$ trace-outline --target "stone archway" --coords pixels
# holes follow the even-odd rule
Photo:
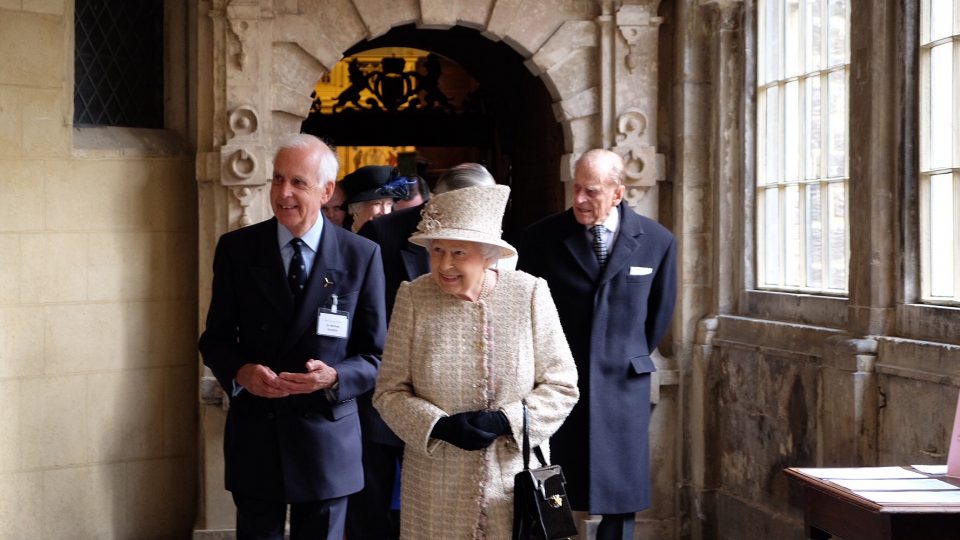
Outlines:
[[[442,30],[418,28],[413,24],[393,28],[382,36],[355,44],[345,55],[388,47],[411,48],[435,54],[454,64],[476,84],[471,110],[450,111],[408,110],[401,114],[380,110],[327,115],[311,114],[303,129],[337,145],[356,145],[372,139],[388,146],[426,146],[428,154],[436,159],[445,147],[463,146],[452,149],[453,154],[462,157],[467,146],[475,155],[471,160],[483,162],[498,181],[511,187],[511,196],[503,224],[504,235],[509,238],[537,219],[558,211],[564,208],[564,186],[559,177],[564,135],[553,109],[554,100],[540,78],[532,75],[515,49],[503,42],[492,41],[476,30],[458,26]]]
[[[505,42],[524,59],[524,65],[546,88],[563,135],[563,150],[557,177],[567,183],[574,158],[587,149],[604,146],[620,153],[628,162],[627,200],[648,215],[657,216],[656,197],[647,196],[662,175],[654,147],[656,128],[659,0],[636,0],[632,3],[594,0],[211,0],[198,15],[197,173],[199,209],[199,288],[201,322],[209,299],[212,255],[217,238],[224,232],[271,217],[266,194],[274,144],[284,135],[298,131],[312,104],[310,94],[314,83],[354,45],[386,34],[391,28],[411,24],[436,31],[461,26],[477,30],[490,40]],[[211,538],[233,527],[233,506],[222,486],[223,400],[213,376],[201,367],[200,444],[201,501],[195,537]]]

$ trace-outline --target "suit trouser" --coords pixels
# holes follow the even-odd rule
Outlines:
[[[363,445],[364,489],[349,497],[346,527],[348,540],[391,540],[399,537],[399,523],[396,515],[391,511],[391,507],[398,464],[402,458],[403,447],[372,442],[364,440]]]
[[[298,503],[290,503],[290,540],[343,540],[344,526],[347,505],[347,496],[326,500]],[[237,540],[283,540],[287,509],[287,503],[280,501],[266,500],[243,495],[232,494],[237,509],[236,524]]]
[[[628,513],[626,514],[602,514],[600,523],[597,530],[596,540],[633,540],[633,534],[635,522],[635,513]]]

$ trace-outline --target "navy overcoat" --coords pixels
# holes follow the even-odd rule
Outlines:
[[[321,391],[275,399],[261,398],[243,390],[231,400],[224,436],[226,489],[236,493],[289,502],[316,501],[349,495],[362,489],[361,440],[356,397],[374,388],[385,336],[384,284],[381,258],[377,245],[337,226],[326,219],[312,270],[300,307],[296,308],[287,283],[277,239],[277,222],[275,218],[222,235],[215,251],[213,289],[206,327],[199,344],[203,359],[229,396],[237,370],[245,363],[261,363],[276,372],[304,372],[307,359],[320,359],[337,370],[339,386],[336,392]],[[333,293],[338,296],[338,310],[350,313],[347,339],[317,335],[318,307],[330,308]]]
[[[658,223],[635,212],[621,201],[618,236],[602,272],[592,250],[585,227],[577,222],[571,209],[544,219],[525,230],[519,253],[518,268],[547,280],[579,372],[580,401],[550,442],[553,462],[562,465],[573,508],[596,514],[631,513],[650,506],[649,438],[651,373],[656,370],[650,355],[669,328],[676,295],[675,242],[673,235]]]

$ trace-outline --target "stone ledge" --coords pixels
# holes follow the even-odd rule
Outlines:
[[[896,307],[896,329],[898,334],[907,338],[933,340],[940,340],[960,346],[960,307],[947,306],[928,304],[903,304]]]
[[[73,127],[73,156],[78,157],[180,157],[187,156],[189,148],[179,135],[169,130],[107,126]]]
[[[236,532],[232,529],[219,529],[215,530],[193,530],[193,540],[236,540]]]
[[[761,317],[804,324],[828,326],[843,328],[847,326],[848,316],[847,307],[848,299],[844,297],[836,297],[816,295],[794,292],[755,289],[743,291],[741,295],[741,309],[740,315]]]
[[[841,332],[839,329],[737,316],[725,315],[718,317],[719,324],[714,344],[717,346],[764,352],[768,352],[777,356],[802,359],[819,358],[823,356],[823,349],[827,339]]]

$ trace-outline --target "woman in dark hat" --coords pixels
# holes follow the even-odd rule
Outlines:
[[[341,183],[347,195],[346,202],[347,211],[353,219],[352,226],[352,231],[357,232],[366,222],[379,216],[391,213],[394,201],[405,196],[409,187],[409,182],[406,178],[398,176],[396,169],[390,166],[364,166],[344,177]]]

